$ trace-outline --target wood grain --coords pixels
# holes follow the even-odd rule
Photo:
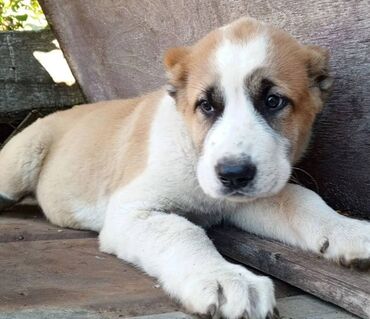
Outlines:
[[[303,290],[319,297],[324,300],[331,302],[361,317],[366,319],[370,318],[370,279],[369,272],[363,273],[341,267],[314,254],[305,252],[278,242],[272,241],[255,236],[233,228],[214,228],[209,231],[210,236],[221,253],[239,262],[252,267],[269,274]]]
[[[302,182],[320,193],[333,207],[370,217],[370,196],[368,196],[370,183],[370,79],[370,5],[368,0],[316,0],[312,1],[298,0],[218,0],[214,1],[182,0],[117,0],[105,1],[73,0],[41,0],[42,5],[74,72],[87,98],[91,101],[138,95],[156,88],[165,83],[165,76],[162,66],[162,57],[166,48],[192,43],[214,28],[245,15],[249,15],[271,23],[288,31],[304,42],[321,45],[330,49],[332,57],[331,63],[335,80],[335,87],[332,97],[317,123],[312,146],[301,166],[309,174],[296,174]]]
[[[30,111],[37,108],[41,112],[45,114],[74,105],[83,103],[85,100],[79,87],[77,84],[70,86],[63,83],[55,83],[49,74],[32,54],[36,51],[49,52],[58,48],[51,42],[56,38],[50,30],[36,32],[0,32],[0,122],[21,119]]]
[[[18,205],[13,208],[1,213],[0,220],[0,319],[33,319],[46,318],[105,319],[158,313],[178,310],[177,305],[166,298],[157,283],[140,271],[113,256],[108,256],[97,251],[97,242],[91,238],[97,236],[91,232],[65,229],[61,232],[59,228],[48,223],[43,216],[39,207]],[[355,318],[338,308],[306,295],[302,291],[274,278],[275,292],[279,309],[283,317],[299,319],[319,319],[323,314],[327,318],[346,319]],[[163,318],[175,318],[175,313],[163,315]],[[259,270],[251,270],[261,276]],[[23,238],[19,239],[20,234]]]
[[[62,242],[73,239],[95,238],[97,233],[67,229],[62,229],[47,222],[39,207],[26,205],[17,205],[12,208],[0,213],[0,255],[7,259],[6,253],[13,254],[11,251],[15,246],[23,251],[29,249],[33,258],[41,263],[45,253],[38,251],[39,245],[34,246],[28,243],[34,241],[41,241],[40,247],[45,247],[45,242],[51,243],[51,241]],[[54,256],[55,260],[43,274],[41,279],[45,285],[55,279],[47,277],[55,271],[57,278],[59,273],[63,273],[68,272],[71,263],[62,261],[59,264],[55,261],[59,258],[65,258],[70,254],[75,254],[67,251],[74,247],[81,248],[79,251],[80,255],[78,261],[82,262],[83,258],[90,259],[91,255],[91,248],[89,245],[81,247],[81,241],[70,241],[71,245],[63,246],[61,245],[58,249],[58,254]],[[11,272],[12,277],[7,280],[16,280],[13,278],[32,276],[40,269],[39,264],[27,267],[15,264],[15,271],[4,267],[8,266],[7,262],[0,263],[0,273],[6,273]],[[291,286],[276,279],[274,281],[276,298],[280,299],[282,298],[303,295],[302,291]],[[35,318],[42,317],[37,311],[42,310],[46,306],[51,306],[46,298],[41,304],[30,304],[25,313],[19,307],[19,315],[24,314],[25,318]],[[9,311],[9,318],[18,318],[14,312],[15,310],[13,306],[6,310],[1,308],[1,299],[4,292],[0,284],[0,318],[3,319],[4,311]],[[118,273],[117,276],[121,276],[126,277],[127,268],[132,269],[121,260],[115,262],[123,264],[123,269],[115,268]],[[121,286],[122,292],[117,292],[119,299],[123,295],[131,293],[132,286]],[[141,285],[143,281],[149,280],[145,274],[139,271],[137,285]],[[20,281],[18,287],[19,291],[29,289],[29,283],[26,281]],[[71,282],[61,286],[68,292],[70,288],[72,293],[76,290]],[[148,309],[143,309],[137,314],[152,313],[150,299],[148,299]],[[49,296],[50,300],[58,299],[59,291],[51,291]],[[97,261],[104,260],[107,255],[97,252]],[[116,282],[112,279],[112,275],[108,271],[106,279],[107,282]],[[89,299],[93,304],[96,300],[91,296],[86,296],[86,303]],[[61,318],[72,317],[70,313],[62,315],[61,313]],[[19,263],[29,262],[29,259],[20,259]],[[64,310],[71,311],[79,311],[72,307]],[[15,290],[14,286],[9,286],[7,291]],[[103,308],[105,315],[108,308],[106,304]],[[79,270],[70,276],[79,276]],[[144,294],[143,299],[147,296],[147,292],[143,289]],[[18,271],[28,271],[22,274],[17,274]],[[133,298],[139,298],[140,292]],[[116,260],[116,257],[109,257],[109,260],[113,259]],[[51,254],[56,251],[52,250],[47,253]],[[89,274],[93,280],[94,273]],[[59,247],[57,243],[52,247]],[[57,307],[58,313],[62,309]],[[145,286],[150,291],[151,287]],[[116,303],[116,298],[111,299]],[[23,295],[17,297],[22,299]],[[93,288],[98,289],[99,285]],[[21,246],[23,242],[26,246]],[[18,302],[17,298],[13,302]],[[82,314],[80,318],[85,318]],[[20,245],[14,245],[15,242]],[[157,285],[156,289],[160,289]],[[50,318],[45,314],[46,318]],[[109,267],[109,261],[107,267]]]
[[[30,309],[42,310],[42,309],[95,310],[101,313],[108,311],[114,311],[117,317],[122,317],[178,311],[179,307],[167,297],[163,291],[157,287],[154,280],[144,275],[138,270],[114,257],[98,251],[98,244],[96,239],[69,239],[67,240],[34,241],[22,242],[0,243],[0,312],[11,312]]]
[[[58,227],[51,224],[47,221],[41,212],[40,208],[35,206],[25,206],[21,205],[0,213],[0,243],[29,241],[42,240],[70,239],[89,238],[94,238],[98,236],[95,232],[87,231],[82,231]]]

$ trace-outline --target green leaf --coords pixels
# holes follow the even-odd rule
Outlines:
[[[0,0],[0,31],[7,30],[21,30],[33,28],[38,29],[47,26],[46,20],[42,10],[37,0]]]
[[[21,15],[17,15],[13,17],[19,21],[26,21],[28,17],[28,14],[25,14]]]

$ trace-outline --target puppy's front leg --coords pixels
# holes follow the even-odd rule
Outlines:
[[[285,242],[323,255],[327,258],[335,260],[347,266],[352,266],[362,269],[370,268],[370,223],[353,219],[339,215],[324,202],[319,195],[301,186],[289,184],[278,195],[256,201],[247,205],[236,213],[228,215],[229,221],[236,226],[248,231]]]
[[[255,275],[241,266],[229,263],[219,254],[203,229],[190,222],[186,219],[177,215],[131,207],[120,211],[108,212],[104,227],[100,234],[100,246],[102,251],[114,254],[123,259],[139,266],[150,275],[158,278],[163,288],[173,297],[178,300],[190,311],[201,314],[208,314],[229,319],[244,318],[275,318],[274,311],[275,301],[272,281],[268,278]]]

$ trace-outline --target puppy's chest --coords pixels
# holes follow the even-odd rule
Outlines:
[[[196,171],[194,160],[190,154],[186,154],[172,148],[172,152],[167,152],[167,156],[164,154],[151,160],[149,165],[140,177],[136,179],[133,183],[122,189],[121,197],[125,202],[136,201],[143,201],[152,209],[188,216],[193,215],[215,215],[220,213],[225,209],[223,201],[216,200],[206,195],[201,188],[197,180]]]
[[[218,222],[221,218],[224,212],[232,209],[225,201],[213,199],[205,194],[199,185],[194,168],[188,166],[189,163],[184,163],[180,160],[175,163],[166,165],[167,169],[161,171],[149,178],[154,197],[153,202],[162,210],[169,213],[175,213],[181,215],[194,222],[203,226],[209,226]]]

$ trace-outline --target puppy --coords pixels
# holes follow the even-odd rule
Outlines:
[[[193,46],[170,49],[163,60],[170,80],[167,88],[135,99],[112,101],[80,106],[50,115],[36,122],[12,139],[0,152],[0,195],[3,208],[30,194],[34,194],[48,219],[58,226],[99,231],[100,249],[134,264],[159,280],[164,290],[180,302],[191,312],[232,319],[245,317],[261,319],[274,317],[274,289],[271,279],[253,274],[241,266],[229,263],[217,251],[203,229],[224,220],[244,230],[318,253],[329,259],[365,266],[370,264],[370,224],[340,216],[316,194],[300,186],[288,183],[294,163],[300,158],[308,143],[315,116],[321,110],[332,81],[328,74],[328,53],[319,47],[302,45],[285,33],[265,24],[249,18],[243,18],[210,33]]]

